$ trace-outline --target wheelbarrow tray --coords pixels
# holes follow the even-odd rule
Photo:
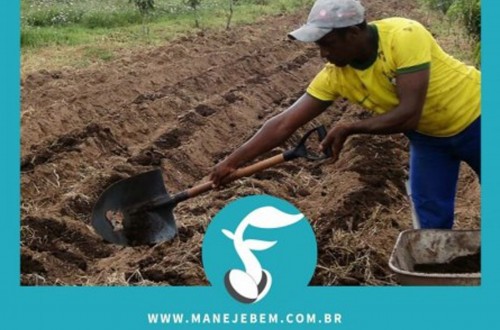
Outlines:
[[[402,285],[480,285],[481,277],[480,268],[480,264],[471,272],[424,272],[415,270],[416,266],[424,264],[445,264],[462,257],[471,256],[480,253],[480,230],[451,230],[429,229],[412,229],[401,232],[392,251],[389,262],[389,266],[396,275],[397,281]]]

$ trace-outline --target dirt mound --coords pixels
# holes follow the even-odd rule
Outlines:
[[[297,26],[306,14],[276,17],[226,32],[204,32],[185,37],[151,51],[124,56],[108,64],[79,70],[41,71],[27,75],[22,81],[21,176],[22,191],[21,220],[21,284],[30,285],[208,285],[201,263],[201,244],[206,227],[212,217],[231,200],[251,194],[269,194],[287,199],[294,204],[311,220],[318,240],[319,261],[312,285],[395,284],[386,262],[398,233],[411,226],[411,217],[404,189],[407,172],[407,141],[400,136],[380,137],[353,137],[347,143],[341,159],[336,164],[294,161],[241,180],[220,191],[212,192],[180,204],[174,209],[180,234],[173,240],[151,247],[121,247],[105,243],[90,227],[90,214],[99,194],[114,181],[158,167],[163,170],[165,183],[171,192],[178,192],[201,181],[214,165],[253,134],[264,121],[289,106],[301,93],[323,64],[314,47],[286,40],[286,32]],[[479,227],[479,187],[472,174],[467,170],[462,173],[460,193],[468,198],[459,199],[457,211],[458,226]],[[338,120],[354,120],[367,115],[361,110],[340,100],[315,122],[329,125]],[[373,18],[410,12],[413,8],[409,1],[371,1],[367,8]],[[294,144],[292,137],[279,151],[285,150]]]

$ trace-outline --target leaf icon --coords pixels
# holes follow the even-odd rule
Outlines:
[[[251,250],[260,251],[262,251],[270,248],[275,245],[278,241],[266,241],[260,240],[248,239],[244,241],[244,245]]]
[[[257,209],[248,214],[243,221],[256,228],[269,229],[280,228],[288,226],[293,224],[299,221],[305,217],[302,213],[296,214],[289,214],[281,211],[271,206],[266,206]]]
[[[228,230],[226,229],[222,229],[222,233],[229,238],[229,239],[234,240],[234,234]]]

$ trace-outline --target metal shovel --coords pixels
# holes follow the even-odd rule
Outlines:
[[[170,196],[165,187],[161,170],[155,169],[114,183],[102,193],[94,207],[91,220],[92,225],[97,233],[107,241],[116,244],[130,246],[155,244],[172,239],[178,233],[173,213],[173,209],[178,203],[199,195],[212,189],[212,181],[206,182]],[[317,132],[320,142],[326,135],[326,129],[322,126],[318,126],[305,134],[295,148],[243,168],[238,169],[232,173],[229,179],[231,181],[248,176],[281,163],[301,157],[313,160],[320,160],[331,156],[331,150],[323,154],[314,154],[306,147],[306,142],[313,133]]]

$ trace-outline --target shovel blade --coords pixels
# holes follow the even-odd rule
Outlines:
[[[140,205],[159,198],[169,198],[163,182],[161,170],[152,170],[114,183],[102,193],[94,207],[91,222],[94,230],[107,241],[116,244],[129,246],[144,245],[151,245],[172,239],[177,234],[177,230],[171,206],[161,206],[146,211],[134,213],[129,211],[136,205]]]

